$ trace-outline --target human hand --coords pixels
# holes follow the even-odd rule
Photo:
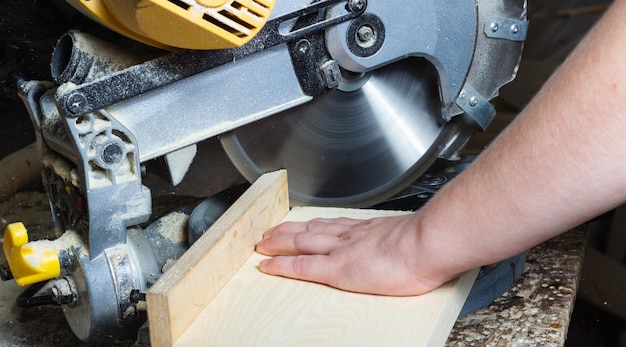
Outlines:
[[[414,213],[406,215],[360,220],[346,218],[328,219],[315,219],[308,222],[286,222],[268,230],[256,247],[257,252],[274,257],[262,261],[259,265],[260,270],[268,274],[321,283],[347,291],[385,295],[403,296],[424,294],[444,283],[451,278],[434,276],[429,264],[435,263],[432,259],[425,261],[421,258],[420,237],[416,221],[417,217]]]

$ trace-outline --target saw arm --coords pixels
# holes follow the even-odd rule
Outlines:
[[[485,129],[496,114],[488,100],[497,95],[498,89],[514,77],[521,52],[526,24],[525,2],[494,1],[478,4],[472,0],[458,2],[422,1],[407,7],[405,2],[355,1],[324,0],[309,4],[276,4],[272,16],[260,33],[243,47],[214,51],[182,51],[164,56],[79,85],[65,85],[56,92],[57,103],[66,117],[71,119],[103,108],[137,138],[140,159],[146,161],[220,134],[230,157],[246,178],[253,180],[265,171],[281,168],[303,171],[290,177],[302,177],[300,184],[292,182],[294,201],[307,204],[332,204],[362,206],[377,202],[396,192],[425,170],[436,157],[454,157],[476,129]],[[393,157],[397,161],[377,160],[356,165],[350,160],[335,166],[322,159],[334,155],[316,149],[314,154],[292,155],[284,159],[267,140],[256,138],[264,118],[281,113],[281,117],[266,122],[272,123],[296,113],[313,114],[320,102],[310,102],[315,98],[336,98],[340,95],[368,108],[363,114],[377,113],[380,130],[388,124],[402,128],[403,142],[420,142],[420,149],[416,151],[409,146],[399,149],[398,134],[388,130],[381,142],[388,144],[393,142],[394,149],[379,149],[379,155]],[[414,84],[430,89],[434,83],[438,96],[426,90],[411,100],[414,105],[403,105],[391,110],[381,111],[385,101],[410,94]],[[363,96],[371,76],[381,77],[382,72],[400,80],[391,82],[387,76],[385,89],[377,96]],[[371,172],[390,170],[394,174],[383,174],[366,182],[339,177],[337,173],[355,171]],[[311,138],[289,143],[289,150],[298,150],[309,141],[334,141],[313,131],[306,136],[289,127],[282,130]],[[358,143],[347,143],[337,153],[350,158],[369,148]],[[343,110],[327,106],[321,106],[325,115],[341,119]],[[328,133],[342,133],[346,124],[336,121]],[[157,129],[163,124],[174,124],[165,136]],[[251,152],[241,142],[259,143]],[[367,129],[356,138],[376,136]],[[380,118],[383,112],[396,118]],[[248,132],[241,126],[253,123]],[[461,120],[450,122],[452,118],[460,115]],[[365,99],[354,101],[356,94]],[[401,74],[390,72],[396,67]],[[274,137],[282,134],[262,135]]]

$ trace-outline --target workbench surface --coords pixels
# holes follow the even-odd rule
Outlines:
[[[564,346],[571,315],[574,308],[575,299],[584,257],[588,227],[581,226],[531,249],[527,255],[525,272],[515,286],[505,293],[491,305],[457,320],[445,346],[514,346],[518,347],[531,346]]]
[[[513,288],[490,306],[458,320],[447,342],[447,346],[563,346],[575,300],[577,284],[580,275],[586,242],[587,227],[580,227],[532,249],[528,254],[525,273]],[[25,346],[77,346],[81,344],[72,334],[59,307],[48,307],[21,309],[15,306],[15,297],[22,291],[12,282],[0,282],[0,345]],[[17,220],[23,220],[30,230],[42,229],[39,234],[46,234],[46,229],[51,228],[45,195],[37,193],[19,193],[12,199],[0,204],[0,227],[4,230],[5,224]],[[116,346],[131,346],[132,342],[121,342]]]

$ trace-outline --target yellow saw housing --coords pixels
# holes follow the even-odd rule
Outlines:
[[[172,50],[178,48],[208,50],[238,47],[246,43],[257,34],[267,21],[277,0],[84,0],[66,0],[74,7],[92,19],[125,36],[156,47]]]

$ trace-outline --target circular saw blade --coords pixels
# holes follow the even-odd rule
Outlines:
[[[288,170],[291,205],[347,206],[354,207],[370,206],[400,191],[426,170],[436,158],[442,144],[450,136],[443,136],[448,126],[441,124],[441,106],[435,73],[430,65],[419,59],[407,59],[376,70],[344,84],[338,89],[316,97],[310,102],[237,129],[220,137],[226,152],[240,172],[251,182],[263,173],[283,168]]]

